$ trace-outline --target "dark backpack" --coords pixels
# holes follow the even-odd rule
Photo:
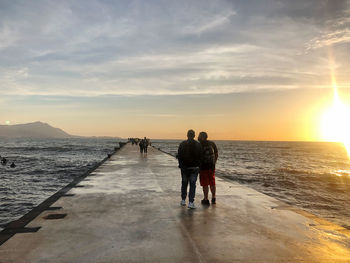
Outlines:
[[[203,155],[202,164],[207,165],[214,165],[215,163],[215,155],[213,146],[209,143],[205,143],[207,144],[202,145],[203,151]]]

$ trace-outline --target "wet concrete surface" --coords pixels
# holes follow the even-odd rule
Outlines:
[[[217,178],[217,204],[206,207],[199,205],[203,194],[197,181],[196,210],[191,210],[180,206],[180,173],[175,158],[150,147],[147,157],[140,155],[138,147],[128,144],[79,184],[68,192],[72,196],[63,196],[51,206],[63,208],[56,210],[46,210],[28,224],[27,228],[40,228],[37,232],[17,233],[0,247],[0,262],[173,262],[350,262],[350,236],[348,230],[283,203],[239,184],[227,181],[223,178]]]

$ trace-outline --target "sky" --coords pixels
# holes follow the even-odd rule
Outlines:
[[[42,121],[76,135],[166,138],[184,138],[188,129],[207,131],[210,139],[267,140],[322,140],[319,128],[320,117],[332,100],[332,72],[336,80],[340,95],[345,102],[350,103],[350,1],[340,0],[193,0],[189,1],[133,0],[118,1],[106,0],[36,1],[0,0],[0,124],[14,124]]]

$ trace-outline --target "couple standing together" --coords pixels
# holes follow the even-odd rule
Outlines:
[[[181,190],[181,205],[186,206],[187,188],[189,183],[190,187],[189,192],[189,201],[188,208],[195,209],[194,201],[198,174],[200,174],[200,183],[203,188],[204,198],[201,202],[204,205],[210,205],[209,198],[208,200],[209,186],[212,196],[212,204],[216,204],[215,165],[218,158],[218,151],[214,142],[207,140],[208,136],[206,132],[199,132],[198,141],[195,140],[195,133],[192,129],[187,132],[187,139],[180,144],[178,150],[178,155],[179,167],[181,170],[182,181]]]

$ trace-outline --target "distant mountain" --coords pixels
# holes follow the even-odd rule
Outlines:
[[[0,125],[0,137],[9,137],[16,138],[20,137],[33,138],[65,138],[76,137],[69,134],[58,128],[55,128],[46,123],[38,122],[23,124],[11,125]]]

